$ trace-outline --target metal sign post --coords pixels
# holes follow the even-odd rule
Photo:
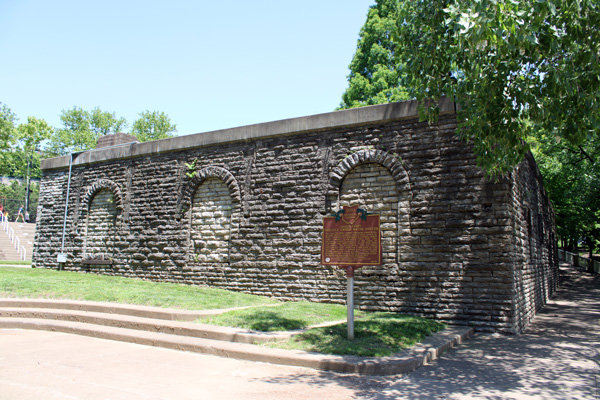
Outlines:
[[[348,340],[354,340],[354,298],[353,294],[354,288],[354,267],[350,266],[346,266],[347,280],[347,336]]]
[[[346,270],[347,280],[347,314],[348,340],[354,340],[354,271],[363,266],[376,266],[382,264],[382,254],[380,224],[379,216],[370,214],[357,206],[345,206],[330,217],[323,217],[323,231],[321,251],[321,265],[337,266]]]

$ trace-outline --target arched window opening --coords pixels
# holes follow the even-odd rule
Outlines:
[[[229,262],[229,247],[231,231],[231,222],[234,206],[228,186],[220,179],[212,177],[203,181],[196,190],[192,199],[190,239],[192,260],[201,263],[224,263]]]

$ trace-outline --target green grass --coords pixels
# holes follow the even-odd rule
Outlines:
[[[247,306],[278,304],[278,301],[264,297],[211,288],[170,283],[152,282],[129,278],[44,269],[26,269],[15,267],[0,267],[0,297],[14,297],[68,299],[111,302],[193,310],[216,309]]]
[[[12,261],[0,260],[0,265],[31,265],[31,261]]]
[[[303,329],[309,326],[326,322],[346,320],[346,307],[342,305],[304,302],[290,302],[274,307],[265,307],[257,309],[251,309],[235,310],[231,311],[204,319],[199,319],[198,322],[216,325],[234,327],[266,332],[275,331],[282,331]],[[364,315],[364,312],[356,311],[356,315]]]
[[[398,314],[378,312],[369,314],[355,320],[354,327],[355,340],[350,341],[347,337],[347,324],[343,324],[327,327],[310,329],[303,333],[295,336],[288,340],[267,344],[272,347],[308,351],[326,354],[345,355],[353,355],[371,357],[377,357],[390,356],[404,349],[409,348],[421,341],[427,336],[444,329],[445,325],[439,322],[417,317]]]
[[[29,269],[0,266],[0,297],[16,297],[66,299],[112,302],[194,310],[227,308],[247,306],[259,306],[255,308],[231,311],[208,319],[200,319],[199,322],[263,331],[276,331],[301,329],[324,322],[346,320],[346,307],[341,305],[321,304],[304,302],[282,303],[268,298],[218,289],[168,283],[152,282],[129,278],[43,269]],[[327,327],[310,329],[288,340],[267,344],[273,347],[302,350],[327,354],[369,356],[374,357],[389,356],[411,346],[445,327],[442,323],[421,318],[390,313],[368,313],[355,310],[355,338],[352,342],[347,339],[347,327],[345,323]]]

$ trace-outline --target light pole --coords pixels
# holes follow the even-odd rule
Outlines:
[[[30,159],[29,154],[26,154],[27,164],[26,186],[25,212],[27,216],[28,212],[29,214],[29,209],[30,189]]]

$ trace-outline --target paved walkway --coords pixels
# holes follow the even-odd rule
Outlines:
[[[577,271],[571,267],[563,266],[563,284],[552,300],[536,317],[525,334],[518,336],[480,335],[461,346],[444,354],[439,360],[404,377],[386,389],[387,396],[374,397],[380,399],[585,399],[600,400],[600,276]]]
[[[54,332],[11,330],[0,330],[0,399],[209,399],[374,399],[378,400],[407,399],[600,399],[600,277],[580,273],[568,267],[564,272],[565,282],[552,301],[535,319],[527,333],[519,336],[481,335],[446,353],[438,360],[409,374],[383,377],[367,377],[318,371],[309,369],[243,361]]]

